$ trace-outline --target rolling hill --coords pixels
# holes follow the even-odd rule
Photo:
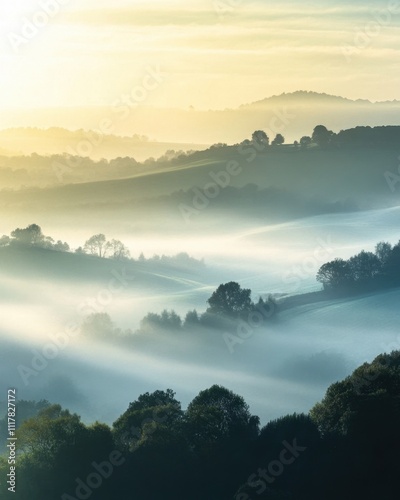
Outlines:
[[[125,119],[121,119],[118,109],[111,107],[99,107],[52,109],[43,109],[33,113],[22,110],[5,110],[2,116],[3,127],[61,127],[73,130],[79,128],[96,131],[99,123],[106,118],[112,122],[114,134],[124,136],[139,134],[154,137],[159,141],[171,143],[210,144],[220,142],[235,143],[249,137],[254,130],[259,129],[267,130],[270,135],[282,133],[290,143],[303,136],[317,124],[322,123],[335,132],[361,124],[371,126],[400,124],[400,105],[398,101],[373,103],[365,100],[354,100],[313,92],[300,91],[292,93],[274,96],[245,105],[235,109],[209,110],[159,108],[139,106]]]

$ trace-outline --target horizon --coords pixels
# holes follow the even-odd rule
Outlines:
[[[25,108],[40,110],[67,107],[73,108],[110,106],[132,89],[149,86],[147,92],[138,93],[138,102],[158,108],[168,103],[172,109],[231,109],[283,93],[290,94],[300,88],[313,88],[313,92],[344,96],[351,100],[366,99],[372,102],[399,100],[400,72],[394,63],[400,42],[398,8],[383,2],[360,6],[358,1],[345,4],[326,0],[317,7],[308,1],[300,7],[292,2],[283,2],[278,7],[265,5],[261,0],[249,2],[208,2],[196,0],[189,7],[180,0],[171,1],[166,5],[158,0],[129,2],[125,0],[96,2],[88,0],[83,7],[72,1],[55,0],[53,10],[43,7],[46,3],[33,0],[20,0],[11,6],[0,6],[1,19],[0,60],[4,70],[0,78],[3,91],[0,95],[0,106],[15,109]]]
[[[138,103],[137,108],[146,108],[168,110],[205,112],[212,111],[234,111],[261,103],[274,99],[282,98],[301,94],[318,98],[319,97],[325,97],[339,99],[353,103],[357,103],[361,102],[367,104],[387,104],[400,103],[400,99],[386,100],[373,100],[365,98],[352,98],[345,95],[333,94],[311,90],[300,89],[289,92],[283,92],[266,96],[260,99],[254,101],[241,103],[234,107],[228,108],[197,108],[193,106],[188,108],[182,107],[173,107],[160,104],[161,105],[147,105]],[[104,105],[92,104],[85,104],[78,106],[72,106],[66,105],[42,107],[35,106],[26,108],[25,109],[35,110],[72,109],[89,109],[108,108]],[[2,110],[20,110],[20,107],[2,106]]]

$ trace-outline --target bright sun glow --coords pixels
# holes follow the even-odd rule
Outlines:
[[[374,19],[369,1],[362,7],[351,3],[332,9],[333,2],[325,0],[316,7],[315,3],[305,2],[300,9],[298,3],[287,1],[271,5],[260,0],[249,2],[220,2],[227,7],[222,14],[218,2],[199,0],[188,2],[181,0],[86,0],[82,2],[62,0],[2,0],[0,4],[0,50],[1,80],[0,106],[20,109],[86,105],[109,106],[141,81],[148,66],[161,67],[170,75],[159,92],[153,92],[147,104],[162,107],[167,101],[171,107],[205,109],[223,109],[262,99],[268,96],[302,89],[344,96],[354,99],[390,100],[399,98],[400,77],[397,64],[392,64],[399,47],[399,17],[391,15],[390,26],[381,26],[378,36],[368,36],[368,51],[358,48],[356,34],[362,39],[363,31]],[[46,20],[46,9],[54,9]],[[349,50],[352,55],[352,67],[348,61]],[[385,74],[385,85],[380,81]]]
[[[36,12],[39,7],[37,0],[16,0],[14,1],[4,1],[0,3],[0,32],[2,38],[6,37],[6,39],[11,32],[18,32],[18,29],[24,21],[24,17]]]

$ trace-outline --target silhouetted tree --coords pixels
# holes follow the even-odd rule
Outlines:
[[[382,266],[386,265],[390,257],[392,250],[392,246],[390,243],[386,242],[380,242],[376,245],[375,249],[375,253],[380,262]]]
[[[207,312],[212,314],[223,315],[236,318],[240,317],[244,313],[248,312],[252,309],[251,293],[251,289],[242,289],[238,283],[233,282],[220,285],[218,288],[207,301],[209,305]]]
[[[349,259],[349,265],[351,276],[354,281],[364,281],[371,280],[379,274],[381,270],[381,264],[377,256],[371,252],[362,251],[358,255],[354,256]]]
[[[111,341],[118,335],[119,331],[115,327],[110,317],[107,313],[93,313],[84,319],[81,329],[83,334],[90,337],[102,340],[107,340]]]
[[[349,264],[345,260],[337,258],[335,260],[322,265],[317,274],[316,280],[322,283],[325,289],[330,289],[344,286],[349,284],[351,280],[351,276]]]
[[[282,135],[278,133],[274,139],[273,140],[271,144],[274,146],[278,146],[284,144],[285,140],[283,136],[284,135]]]
[[[200,324],[200,318],[198,312],[195,310],[191,311],[188,311],[185,318],[184,322],[184,326],[185,328],[189,328],[195,326],[199,326]]]
[[[269,139],[267,135],[264,131],[260,130],[256,130],[258,131],[253,132],[252,137],[252,141],[255,143],[265,147],[269,145]]]
[[[113,430],[117,443],[132,450],[137,447],[140,439],[143,441],[143,433],[145,424],[152,424],[147,429],[147,435],[151,429],[155,430],[155,426],[162,424],[164,426],[173,426],[181,421],[183,415],[180,402],[176,400],[174,391],[168,389],[165,391],[158,390],[152,393],[146,393],[139,396],[137,400],[129,404],[128,410],[116,420],[113,425]]]
[[[400,416],[400,400],[398,388],[400,387],[400,351],[394,351],[390,354],[383,354],[376,357],[372,363],[365,363],[354,371],[352,375],[344,380],[333,384],[329,387],[323,400],[312,408],[310,415],[324,436],[331,433],[342,435],[361,432],[361,424],[364,429],[368,421],[372,423],[375,418],[380,418],[379,426],[387,426],[395,423],[397,414],[397,423]],[[364,434],[364,439],[368,442],[372,437],[382,431],[378,426],[374,429],[370,428],[369,433]],[[393,405],[389,414],[382,402],[391,398]],[[396,434],[399,435],[398,425],[396,422]],[[373,411],[372,405],[376,405]]]
[[[10,242],[11,242],[11,238],[9,236],[3,235],[0,239],[0,247],[4,247],[9,246]]]
[[[321,147],[323,147],[327,146],[330,142],[333,135],[333,132],[328,130],[325,126],[321,125],[317,125],[314,129],[312,136],[312,141],[316,144]]]
[[[23,229],[18,228],[11,232],[11,236],[15,242],[31,246],[39,246],[43,244],[45,237],[42,232],[41,228],[36,224],[31,224],[31,225]]]
[[[91,237],[85,242],[84,247],[84,252],[88,252],[92,255],[96,255],[102,258],[105,257],[108,249],[107,242],[106,238],[104,234],[96,234]]]
[[[257,437],[259,430],[259,418],[250,414],[249,407],[242,397],[219,385],[215,385],[208,389],[200,392],[192,401],[189,405],[185,414],[185,419],[190,441],[196,446],[202,447],[220,443],[230,438]]]
[[[311,137],[307,136],[303,136],[300,140],[300,146],[303,148],[307,148],[312,142],[312,141]]]
[[[129,249],[119,240],[113,239],[109,242],[107,242],[106,247],[107,247],[107,251],[111,257],[112,258],[116,260],[120,260],[129,259],[130,257],[130,253]]]
[[[182,327],[182,321],[180,317],[174,310],[169,311],[165,310],[160,314],[152,313],[148,313],[142,320],[140,324],[140,331],[149,333],[160,330],[165,329],[176,331],[180,330]]]

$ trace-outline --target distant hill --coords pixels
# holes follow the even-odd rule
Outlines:
[[[400,127],[358,128],[341,132],[327,148],[320,148],[314,145],[307,149],[291,145],[265,148],[257,153],[251,144],[215,147],[189,155],[145,165],[127,162],[111,164],[93,163],[89,168],[93,178],[83,177],[74,181],[67,176],[64,185],[56,182],[55,174],[51,169],[43,175],[52,176],[52,183],[40,189],[34,187],[13,192],[4,190],[0,198],[0,209],[3,214],[29,213],[41,220],[51,212],[54,216],[67,212],[75,217],[84,216],[86,220],[123,220],[137,228],[156,227],[165,231],[185,221],[182,206],[189,212],[191,222],[204,222],[207,229],[223,220],[231,220],[235,212],[237,224],[242,220],[258,220],[264,223],[277,222],[318,214],[391,207],[398,205],[397,180]],[[222,176],[222,183],[226,182],[228,166],[233,162],[238,168],[238,175],[229,175],[224,188],[215,185],[216,175]],[[208,197],[204,194],[212,183],[216,186]],[[35,161],[42,165],[43,159],[38,156]],[[194,231],[196,224],[190,226]]]
[[[281,132],[290,143],[308,133],[317,124],[322,123],[336,132],[359,125],[379,126],[386,125],[400,125],[400,101],[372,102],[365,100],[353,100],[342,97],[304,91],[299,91],[270,97],[241,106],[237,109],[209,110],[158,108],[147,106],[138,106],[125,118],[120,109],[101,107],[50,109],[43,109],[28,112],[24,110],[4,110],[2,117],[3,126],[8,127],[32,126],[41,128],[60,127],[71,129],[83,128],[94,131],[105,118],[109,119],[113,127],[113,134],[130,137],[134,134],[144,135],[157,138],[157,141],[170,143],[164,149],[174,148],[185,149],[181,144],[185,142],[190,150],[191,145],[211,144],[219,142],[234,143],[249,137],[255,129],[264,129],[270,136]],[[0,134],[0,147],[9,147],[2,143]]]
[[[252,107],[267,106],[273,103],[280,103],[284,102],[289,103],[303,103],[307,102],[311,104],[321,103],[322,104],[331,104],[335,105],[340,104],[350,104],[354,103],[361,104],[372,104],[372,102],[364,99],[352,100],[344,97],[309,91],[300,90],[290,93],[285,93],[269,97],[264,99],[240,106],[240,109],[243,109]],[[392,103],[396,103],[400,104],[397,100]]]
[[[124,283],[129,289],[140,290],[146,289],[173,292],[193,288],[193,283],[186,279],[189,273],[191,278],[201,276],[205,269],[203,262],[192,259],[190,268],[183,257],[170,258],[170,262],[164,259],[156,260],[152,259],[143,262],[132,260],[119,260],[100,258],[95,256],[58,251],[36,247],[14,246],[10,247],[0,247],[0,275],[29,280],[50,280],[74,283],[106,283],[114,277]]]
[[[33,127],[0,129],[0,154],[8,156],[37,154],[43,155],[64,154],[87,156],[96,160],[103,159],[112,159],[118,157],[131,157],[139,161],[143,161],[150,157],[158,158],[168,151],[185,151],[206,149],[207,145],[160,142],[151,140],[147,137],[139,135],[121,136],[109,134],[102,134],[94,130],[85,130],[81,129],[73,131],[60,127],[55,127],[43,129]]]

